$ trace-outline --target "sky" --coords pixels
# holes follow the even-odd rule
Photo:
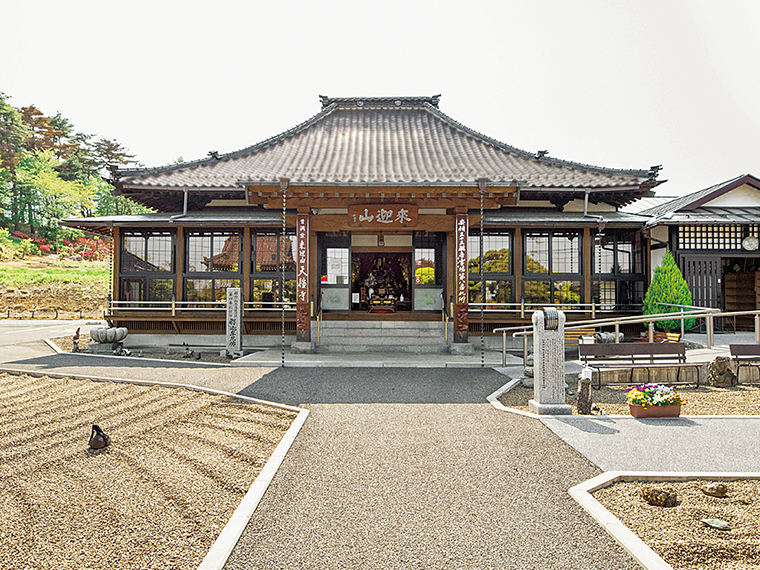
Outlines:
[[[0,88],[16,107],[34,104],[48,116],[60,111],[80,131],[120,141],[147,167],[205,158],[211,149],[224,153],[244,148],[296,126],[321,110],[318,94],[334,97],[442,95],[439,108],[450,117],[486,135],[526,151],[548,150],[552,157],[605,167],[643,169],[662,164],[658,196],[684,195],[743,174],[760,175],[760,33],[760,2],[754,0],[521,0],[417,1],[219,0],[213,1],[175,0],[0,0]]]

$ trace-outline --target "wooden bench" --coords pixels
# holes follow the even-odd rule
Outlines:
[[[653,338],[653,343],[676,343],[680,342],[680,333],[670,333],[662,331],[654,331]],[[649,335],[647,331],[643,337],[637,337],[633,339],[633,342],[642,343],[649,343]]]
[[[595,328],[580,328],[578,329],[564,330],[564,342],[565,346],[570,346],[574,347],[579,345],[581,337],[595,337]]]
[[[730,344],[729,347],[731,356],[737,364],[736,381],[739,384],[740,371],[742,366],[749,367],[756,367],[760,370],[760,345],[756,344]]]
[[[679,383],[681,368],[700,368],[702,364],[686,362],[685,347],[684,343],[631,343],[611,344],[583,344],[579,346],[580,359],[583,365],[588,367],[597,372],[598,381],[595,389],[599,390],[601,386],[601,371],[624,370],[630,369],[630,383],[634,385],[633,376],[634,369],[646,369],[648,381],[653,368],[677,368],[676,383]],[[697,369],[696,386],[699,387],[699,374]]]

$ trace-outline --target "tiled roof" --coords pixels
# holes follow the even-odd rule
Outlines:
[[[719,208],[701,207],[693,210],[683,210],[679,212],[672,212],[660,217],[652,218],[648,224],[650,226],[660,224],[666,225],[701,224],[755,224],[760,223],[760,208],[756,207],[732,208]]]
[[[278,184],[279,177],[288,177],[291,185],[370,186],[475,186],[477,178],[486,177],[490,186],[519,186],[523,188],[583,188],[638,189],[644,182],[655,183],[646,170],[625,170],[604,168],[555,159],[517,149],[476,132],[453,120],[438,109],[438,96],[430,97],[348,98],[333,99],[322,96],[323,109],[314,117],[284,133],[242,150],[193,162],[159,168],[117,171],[121,188],[193,188],[226,189],[239,188],[247,183]]]
[[[593,211],[588,217],[582,212],[564,212],[553,209],[509,208],[503,208],[500,210],[484,212],[484,225],[489,226],[497,226],[514,225],[540,227],[563,226],[581,226],[597,227],[601,218],[608,227],[639,227],[650,219],[640,215],[623,213],[619,211]]]
[[[746,182],[753,182],[757,185],[758,181],[755,177],[747,174],[738,176],[733,179],[720,183],[685,196],[679,197],[664,203],[639,212],[644,215],[653,216],[663,215],[672,212],[676,212],[682,209],[691,209],[689,207],[714,194],[716,197],[723,191],[734,188]]]

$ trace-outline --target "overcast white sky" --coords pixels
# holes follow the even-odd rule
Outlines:
[[[547,148],[553,157],[609,167],[644,169],[662,163],[660,195],[682,195],[749,172],[760,177],[760,33],[760,2],[753,0],[639,0],[361,1],[269,0],[251,1],[134,0],[128,1],[0,0],[0,88],[15,106],[36,105],[47,115],[60,110],[78,130],[120,140],[146,167],[202,158],[211,150],[230,153],[295,126],[320,111],[318,95],[345,96],[443,95],[439,106],[444,113],[482,133],[529,152]]]

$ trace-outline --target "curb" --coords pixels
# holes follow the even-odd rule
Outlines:
[[[614,471],[601,474],[569,489],[569,493],[613,538],[626,551],[646,570],[673,570],[672,566],[666,562],[592,496],[592,492],[618,481],[648,480],[655,481],[681,481],[697,479],[718,480],[727,481],[741,479],[760,479],[760,473],[753,472],[747,473],[707,473],[685,472],[618,472]]]
[[[249,489],[198,568],[198,570],[222,570],[272,480],[308,416],[310,410],[302,409],[298,415]]]

